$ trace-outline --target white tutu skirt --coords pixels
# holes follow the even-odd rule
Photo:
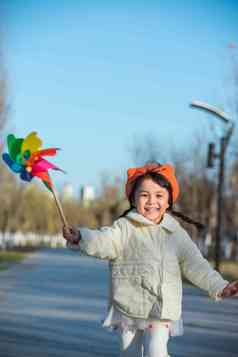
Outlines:
[[[125,315],[119,311],[114,308],[116,307],[111,306],[108,313],[106,317],[103,321],[103,327],[108,328],[112,330],[116,329],[119,327],[125,329],[133,330],[137,330],[138,329],[143,330],[147,329],[150,324],[156,320],[154,319],[146,319],[148,320],[137,318],[131,318]],[[180,319],[176,321],[171,321],[169,322],[170,328],[170,336],[179,336],[183,335],[183,321],[184,320]]]

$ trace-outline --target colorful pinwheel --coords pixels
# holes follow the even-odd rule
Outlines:
[[[24,138],[16,138],[13,134],[9,134],[7,138],[8,153],[3,153],[2,157],[4,161],[11,170],[15,173],[19,174],[21,179],[29,182],[35,177],[40,178],[46,186],[53,194],[62,219],[64,224],[67,225],[61,206],[57,198],[52,181],[49,175],[48,170],[58,170],[64,172],[64,171],[48,161],[43,158],[46,156],[55,156],[58,149],[56,148],[41,149],[42,144],[42,140],[38,137],[36,132],[32,132]]]

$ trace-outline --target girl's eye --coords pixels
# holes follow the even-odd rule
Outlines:
[[[140,193],[140,197],[147,197],[147,194],[146,193],[142,193],[141,195]]]

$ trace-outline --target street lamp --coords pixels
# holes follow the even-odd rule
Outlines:
[[[213,167],[213,162],[217,157],[219,160],[218,185],[217,183],[217,209],[216,230],[215,253],[215,267],[219,272],[220,258],[221,235],[222,219],[222,208],[223,198],[224,184],[225,162],[225,155],[228,144],[231,136],[234,130],[234,123],[228,115],[224,112],[204,102],[198,101],[193,101],[190,106],[207,111],[214,115],[228,125],[229,127],[224,135],[220,139],[220,150],[218,154],[215,153],[215,145],[212,143],[209,144],[208,157],[207,167]]]

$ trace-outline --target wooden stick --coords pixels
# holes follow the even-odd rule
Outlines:
[[[63,211],[61,204],[57,196],[56,191],[53,185],[52,184],[51,188],[55,202],[61,219],[63,224],[65,227],[69,227],[69,226],[66,219],[64,214]]]

